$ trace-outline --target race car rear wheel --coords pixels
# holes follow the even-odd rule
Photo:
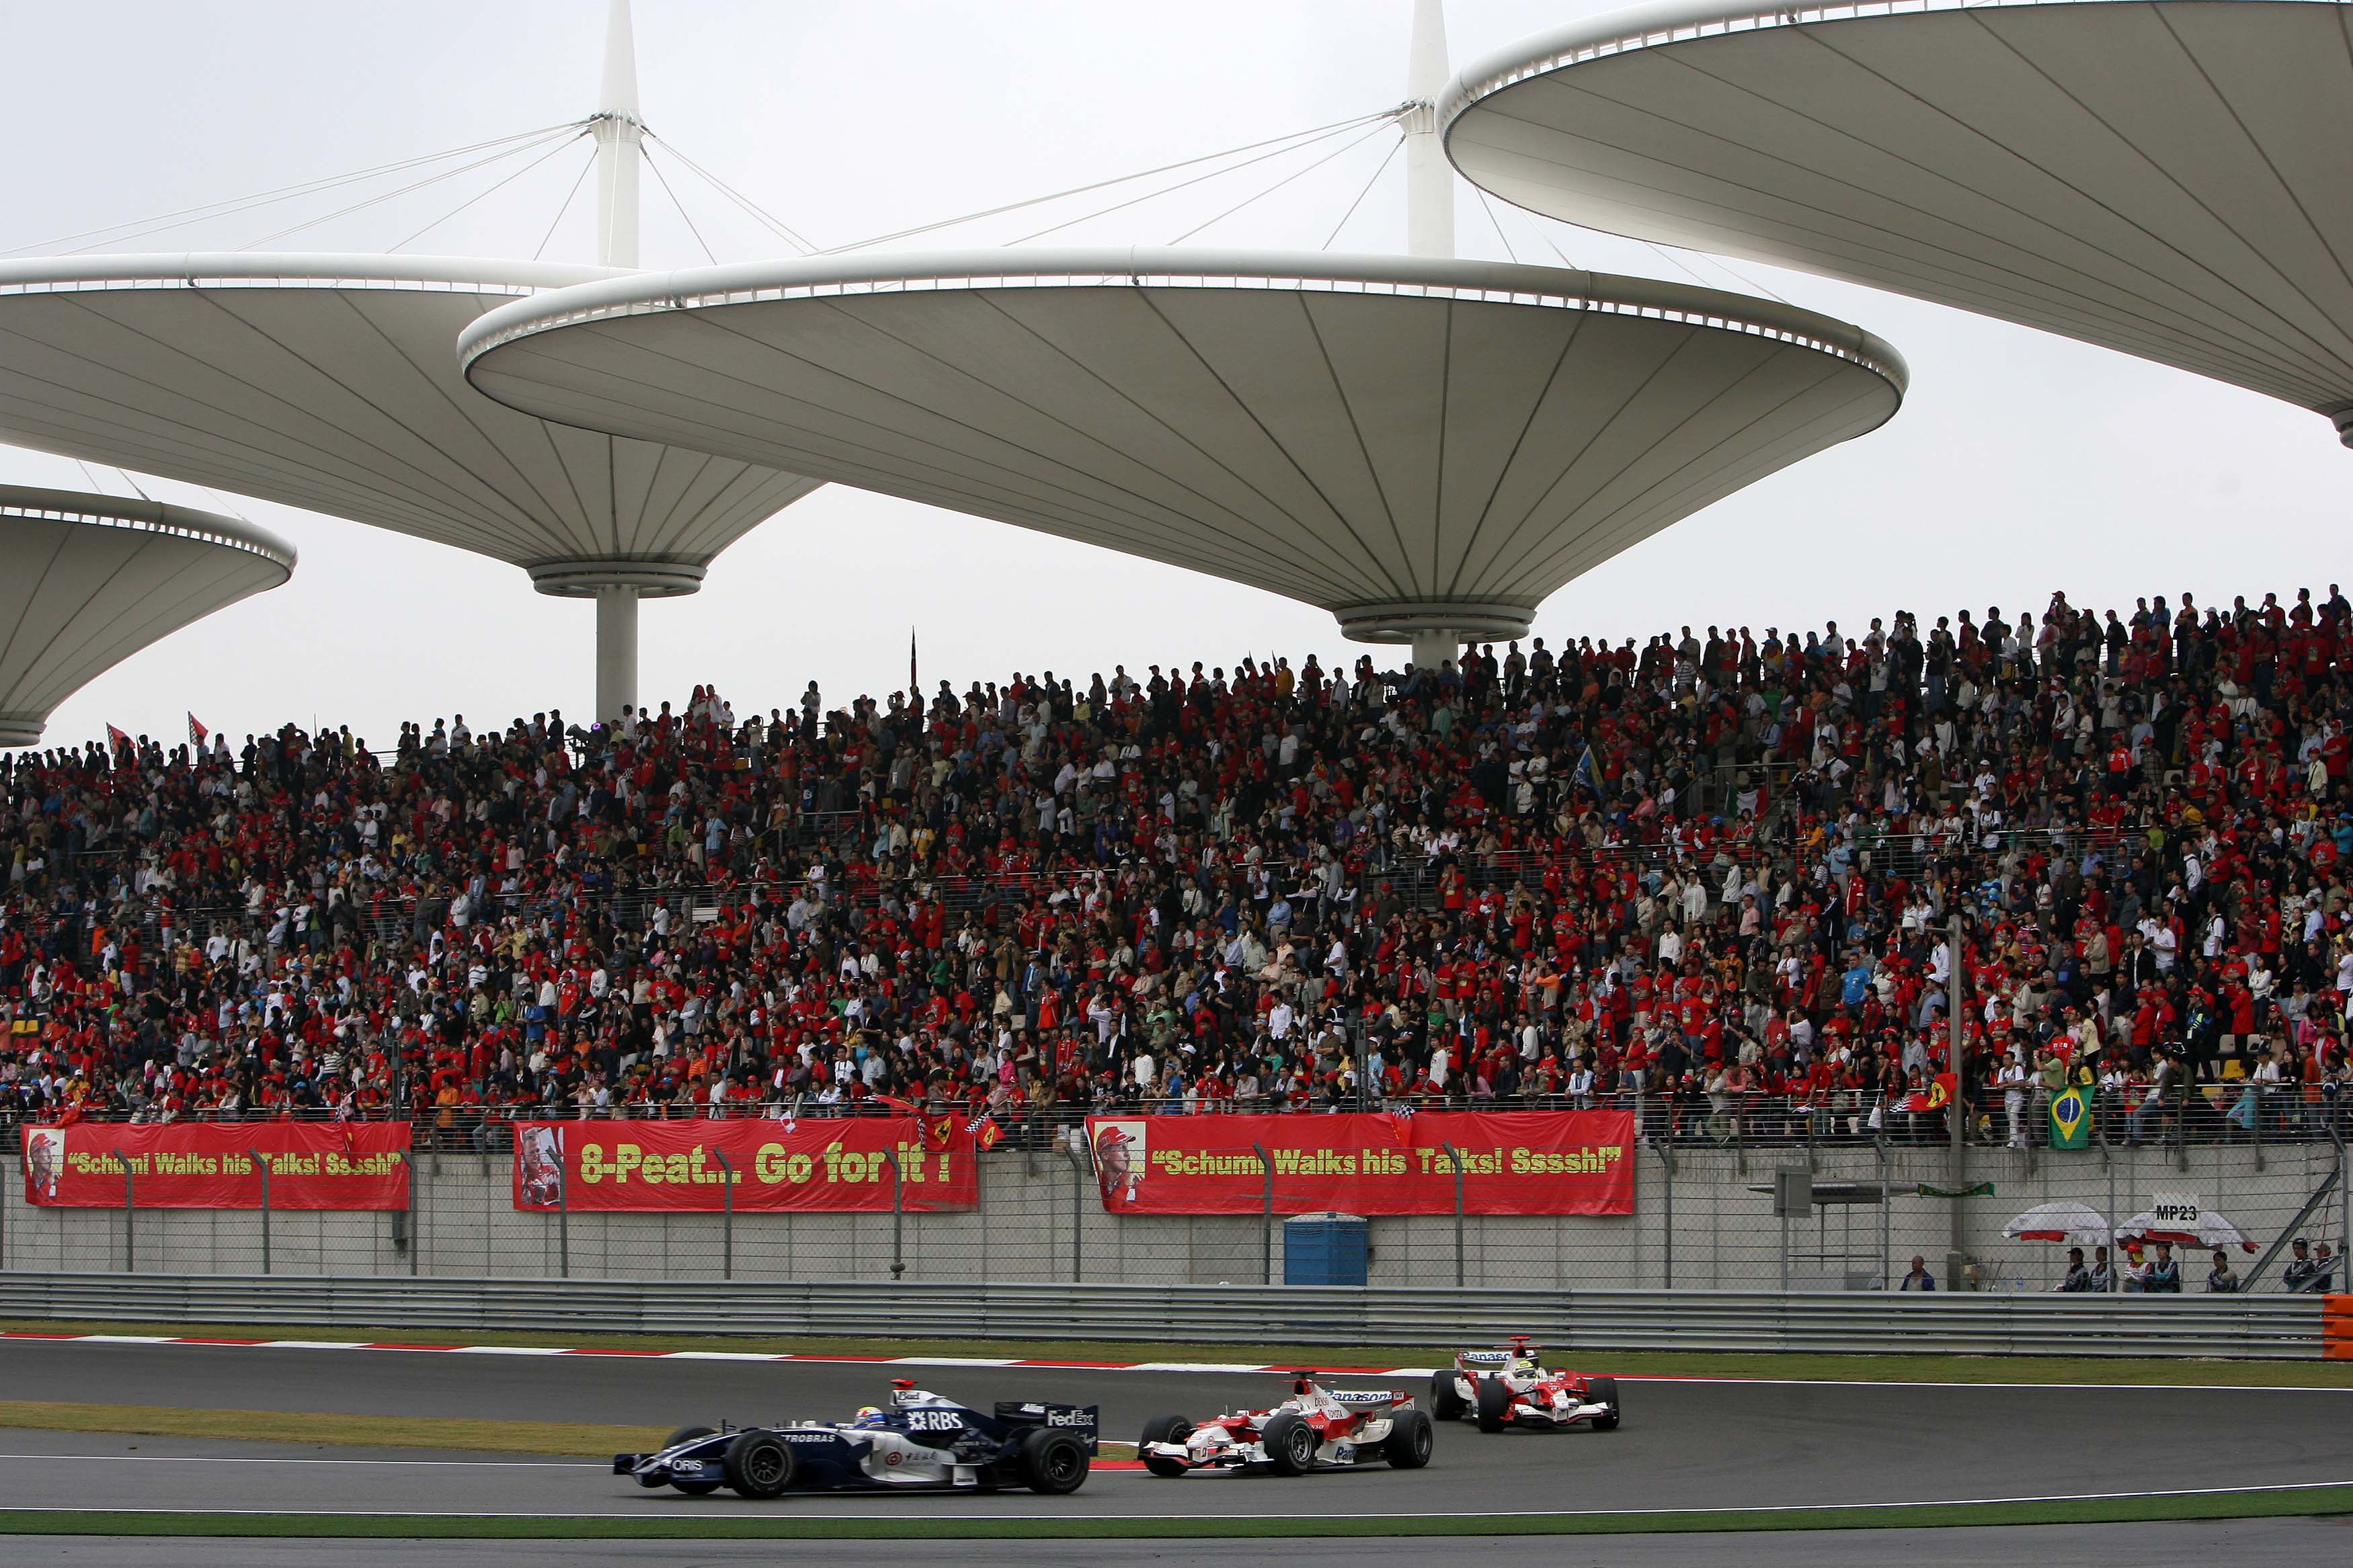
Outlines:
[[[1023,1482],[1035,1493],[1061,1496],[1077,1490],[1087,1479],[1090,1470],[1090,1459],[1085,1445],[1071,1432],[1037,1428],[1024,1435],[1019,1447]]]
[[[1139,1439],[1139,1447],[1157,1443],[1180,1444],[1190,1436],[1194,1429],[1193,1424],[1179,1415],[1165,1415],[1150,1418],[1145,1425]],[[1149,1474],[1166,1479],[1175,1479],[1186,1475],[1190,1468],[1182,1461],[1169,1457],[1145,1454],[1144,1458],[1145,1466]]]
[[[1303,1475],[1312,1469],[1320,1443],[1317,1432],[1298,1414],[1286,1411],[1273,1415],[1262,1428],[1261,1438],[1270,1466],[1276,1474],[1287,1476]]]
[[[1614,1378],[1606,1376],[1589,1378],[1588,1384],[1587,1399],[1588,1403],[1599,1403],[1608,1405],[1608,1414],[1592,1418],[1591,1425],[1595,1430],[1607,1431],[1617,1429],[1620,1422],[1620,1399]]]
[[[693,1439],[715,1435],[716,1429],[704,1426],[687,1426],[675,1430],[666,1438],[661,1446],[665,1450]],[[681,1479],[674,1477],[670,1484],[683,1493],[692,1496],[705,1496],[716,1491],[723,1483],[714,1479]]]
[[[747,1499],[765,1500],[779,1497],[790,1485],[797,1467],[791,1448],[771,1432],[753,1431],[741,1434],[728,1446],[723,1464],[727,1486]]]
[[[1455,1389],[1456,1373],[1451,1369],[1442,1369],[1432,1375],[1430,1394],[1430,1413],[1436,1420],[1457,1421],[1466,1413],[1466,1403]]]
[[[1434,1427],[1430,1416],[1422,1411],[1409,1408],[1399,1413],[1388,1437],[1383,1442],[1383,1456],[1393,1468],[1419,1468],[1429,1465],[1434,1447]]]
[[[1497,1433],[1504,1431],[1513,1397],[1512,1391],[1498,1379],[1489,1379],[1482,1382],[1478,1389],[1476,1406],[1476,1423],[1479,1430],[1485,1433]]]

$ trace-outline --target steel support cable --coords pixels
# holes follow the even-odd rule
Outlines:
[[[1340,233],[1383,175],[1399,150],[1404,146],[1404,137],[1400,135],[1343,215],[1319,249],[1329,250]]]
[[[393,200],[509,158],[531,152],[551,141],[570,139],[576,127],[567,123],[552,134],[500,152],[290,226],[236,247],[238,252],[249,251],[290,236]]]
[[[596,159],[593,149],[590,157],[584,163],[580,172],[560,205],[541,241],[533,253],[532,259],[535,261],[541,258],[589,174],[596,166]]]
[[[660,142],[664,150],[723,196],[806,256],[819,254],[819,248],[786,224],[700,163],[672,143],[647,130],[643,132],[646,142]]]
[[[1266,148],[1278,149],[1264,155],[1272,157],[1288,149],[1277,144],[1293,143],[1303,146],[1376,120],[1393,121],[1407,110],[1402,106],[1243,145],[980,211],[831,247],[821,254],[839,254],[910,237]],[[1097,217],[1135,204],[1129,201],[1089,216]],[[1245,163],[1215,173],[1229,173],[1249,164]],[[1172,191],[1198,181],[1188,181],[1166,189]],[[1216,177],[1213,173],[1199,178]],[[1051,228],[1039,233],[1056,232]]]
[[[101,244],[113,244],[277,203],[515,142],[531,141],[565,127],[550,126],[347,173],[106,226],[0,251],[2,257],[47,250],[79,239],[91,242],[65,254],[78,254]],[[110,240],[102,237],[125,229],[133,231]]]
[[[468,198],[388,248],[388,253],[397,253],[419,237],[480,201],[523,176],[562,153],[566,147],[591,134],[585,128],[575,136],[558,143],[546,152],[472,196]]]
[[[1516,253],[1506,236],[1492,201],[1484,190],[1474,186],[1473,188],[1509,260],[1517,265]]]
[[[1261,163],[1282,157],[1341,135],[1364,124],[1362,119],[1335,130],[1326,131],[1302,141],[1294,141],[1239,163],[1208,172],[1099,210],[1093,211],[1007,242],[1016,246],[1140,205],[1195,185],[1232,174]],[[1387,117],[1370,117],[1383,120],[1383,123],[1348,146],[1359,144],[1390,122]],[[1270,190],[1289,183],[1286,178]],[[1320,166],[1328,157],[1308,167]],[[1246,199],[1240,205],[1250,205]],[[1240,205],[1228,211],[1239,210]]]
[[[1384,122],[1332,152],[1267,186],[1224,211],[1187,230],[1170,244],[1176,245],[1229,217],[1267,196],[1362,145],[1389,127]]]
[[[658,181],[677,212],[712,264],[718,265],[715,255],[679,198],[658,163],[652,159],[650,147],[641,140],[638,150],[648,167],[655,173]]]

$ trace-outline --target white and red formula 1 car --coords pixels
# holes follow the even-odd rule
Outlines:
[[[1500,1432],[1515,1427],[1541,1431],[1561,1430],[1584,1421],[1599,1431],[1616,1430],[1620,1421],[1620,1396],[1613,1378],[1544,1369],[1537,1361],[1538,1348],[1524,1336],[1514,1336],[1508,1344],[1491,1350],[1459,1352],[1453,1368],[1442,1369],[1432,1377],[1431,1412],[1440,1420],[1455,1420],[1471,1414],[1482,1432]]]
[[[1271,1409],[1231,1413],[1198,1424],[1177,1415],[1158,1415],[1145,1424],[1138,1453],[1151,1475],[1177,1478],[1196,1469],[1230,1470],[1255,1469],[1284,1476],[1350,1468],[1378,1459],[1396,1468],[1419,1468],[1429,1464],[1433,1449],[1433,1426],[1428,1414],[1416,1407],[1410,1392],[1392,1390],[1344,1390],[1323,1387],[1311,1371],[1293,1374],[1290,1397]]]

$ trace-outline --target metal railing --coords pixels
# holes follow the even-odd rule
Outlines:
[[[679,1332],[681,1288],[692,1287],[691,1329],[698,1333],[970,1339],[1165,1342],[1185,1323],[1214,1323],[1219,1340],[1243,1345],[1427,1346],[1432,1364],[1459,1344],[1524,1332],[1561,1352],[1694,1351],[2321,1359],[2327,1343],[2324,1301],[2316,1298],[2070,1298],[1851,1295],[1752,1291],[1579,1291],[1376,1288],[776,1282],[307,1278],[0,1274],[0,1316],[25,1319],[449,1331],[507,1331],[562,1335]]]

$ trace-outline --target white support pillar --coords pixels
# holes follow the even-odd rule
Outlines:
[[[594,595],[596,610],[596,720],[608,722],[618,719],[623,707],[638,707],[639,594],[635,586],[616,584],[597,586]]]
[[[639,185],[642,134],[629,0],[609,0],[607,42],[599,105],[593,122],[597,147],[597,263],[604,266],[634,268],[639,265]]]
[[[1449,68],[1442,0],[1416,0],[1409,63],[1408,100],[1416,106],[1402,121],[1406,140],[1408,254],[1417,257],[1451,258],[1455,256],[1453,174],[1441,146],[1435,117],[1436,102],[1448,79]]]
[[[1463,638],[1457,631],[1446,628],[1414,631],[1411,642],[1411,659],[1416,668],[1436,672],[1450,661],[1458,663]]]

